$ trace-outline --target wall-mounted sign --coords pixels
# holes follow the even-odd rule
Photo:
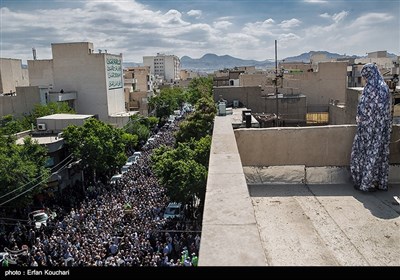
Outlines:
[[[123,83],[122,76],[123,78],[122,71],[122,60],[120,57],[112,56],[107,56],[106,59],[107,74],[108,80],[108,89],[114,89],[121,88],[123,87]]]

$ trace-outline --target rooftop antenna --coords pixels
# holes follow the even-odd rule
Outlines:
[[[36,49],[34,48],[32,48],[33,58],[33,60],[36,60],[37,59],[36,54]]]

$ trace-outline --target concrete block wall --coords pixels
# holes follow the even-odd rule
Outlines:
[[[348,166],[350,162],[350,155],[353,141],[356,129],[356,125],[337,125],[333,126],[303,127],[250,129],[242,128],[234,131],[238,148],[243,166],[266,166],[289,165],[304,165],[308,167],[329,166]],[[394,125],[393,130],[390,148],[390,164],[400,164],[400,125]]]

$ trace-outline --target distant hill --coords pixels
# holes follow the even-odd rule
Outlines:
[[[226,55],[219,56],[215,54],[209,53],[198,59],[194,59],[185,55],[181,59],[181,69],[188,69],[208,72],[221,69],[228,68],[232,68],[242,66],[255,66],[258,68],[263,68],[270,67],[274,62],[269,60],[261,61],[251,60],[247,60],[241,59]]]
[[[230,69],[235,67],[244,66],[254,66],[262,69],[271,68],[275,68],[275,62],[272,60],[256,61],[258,60],[246,60],[238,58],[233,57],[229,55],[224,55],[220,56],[212,53],[208,53],[201,57],[202,58],[195,59],[188,56],[183,56],[181,59],[181,68],[184,69],[203,72],[212,72],[216,70],[220,70],[226,68]],[[300,62],[309,63],[312,55],[317,54],[325,54],[327,58],[334,59],[345,57],[357,58],[361,58],[361,56],[351,55],[344,55],[336,53],[332,53],[327,51],[311,51],[307,53],[303,53],[297,56],[287,57],[283,60],[286,62]],[[128,62],[124,62],[123,65],[124,68],[138,66],[142,66],[142,63]],[[389,53],[388,54],[389,57],[393,57],[397,55]]]
[[[142,63],[128,62],[123,62],[122,64],[123,68],[127,68],[131,67],[142,66]]]
[[[331,59],[335,59],[344,57],[348,57],[357,58],[357,56],[351,56],[343,55],[336,53],[332,53],[325,51],[311,51],[307,53],[303,53],[297,56],[289,57],[285,58],[284,61],[287,62],[300,62],[309,63],[312,55],[317,54],[323,54],[327,56],[327,58]]]

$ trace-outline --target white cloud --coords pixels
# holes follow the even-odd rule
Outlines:
[[[189,24],[189,23],[182,20],[182,15],[179,11],[175,10],[171,9],[173,10],[169,10],[166,14],[165,12],[164,17],[163,24],[170,25],[185,25]]]
[[[227,29],[230,25],[231,27],[232,23],[228,21],[218,21],[213,23],[214,28],[219,29]]]
[[[36,47],[39,60],[51,58],[51,43],[82,41],[93,42],[96,49],[107,49],[109,53],[122,53],[125,61],[141,62],[143,56],[156,54],[158,52],[171,53],[179,56],[188,55],[194,57],[200,57],[206,53],[228,54],[243,58],[263,60],[274,56],[274,40],[278,39],[279,56],[285,57],[299,54],[303,51],[322,50],[352,54],[363,54],[367,51],[386,49],[392,52],[398,52],[399,33],[394,32],[397,18],[393,9],[382,12],[366,12],[360,15],[360,11],[352,1],[344,8],[348,11],[338,9],[338,13],[322,9],[316,5],[308,5],[306,13],[301,14],[301,8],[289,18],[276,20],[281,14],[273,14],[266,9],[259,18],[256,14],[234,13],[238,9],[220,10],[209,13],[206,9],[198,10],[198,6],[192,5],[192,10],[180,10],[179,4],[175,9],[161,10],[130,0],[113,1],[109,0],[75,1],[74,8],[49,8],[42,4],[41,9],[28,10],[18,9],[5,5],[0,9],[1,17],[1,27],[0,56],[27,59],[32,59],[32,47]],[[280,3],[285,1],[273,1],[272,5],[288,5]],[[190,21],[197,17],[196,24]]]
[[[333,20],[335,22],[339,22],[343,20],[344,18],[348,16],[349,12],[347,11],[341,11],[340,13],[336,13],[332,15],[330,15],[327,13],[320,14],[320,17],[325,18],[327,18]]]
[[[326,0],[303,0],[303,2],[308,3],[314,4],[317,3],[328,3],[328,1]]]
[[[217,18],[218,21],[222,21],[226,20],[229,21],[229,20],[233,20],[235,18],[232,16],[225,16]]]
[[[366,14],[361,16],[356,19],[351,25],[352,28],[361,28],[366,27],[380,23],[389,21],[393,19],[394,18],[392,15],[384,13],[368,13]]]
[[[284,29],[291,29],[291,28],[299,26],[301,23],[301,21],[295,18],[293,18],[289,20],[285,20],[280,23],[280,26]]]
[[[186,13],[190,16],[196,17],[194,18],[199,19],[201,17],[202,13],[202,11],[200,10],[191,10]]]
[[[250,34],[255,36],[272,35],[275,28],[274,23],[276,22],[272,19],[270,18],[262,22],[258,21],[253,23],[246,23],[242,31],[247,34]]]

